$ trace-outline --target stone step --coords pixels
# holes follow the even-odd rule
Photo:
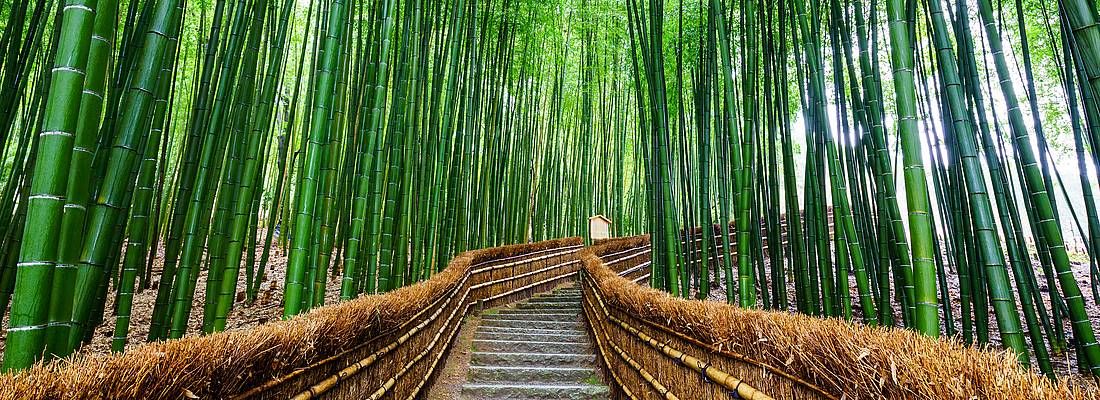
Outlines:
[[[533,305],[571,305],[575,307],[580,307],[582,303],[580,300],[572,299],[544,298],[542,299],[532,299],[523,303],[515,305],[518,307],[522,304]]]
[[[532,328],[522,327],[486,326],[482,325],[477,329],[476,333],[524,334],[547,334],[586,335],[587,331],[582,328],[558,329]]]
[[[475,334],[475,339],[486,340],[516,340],[539,341],[569,342],[574,343],[589,343],[588,336],[582,333],[560,333],[555,331],[548,333],[527,333],[502,331],[480,331]]]
[[[533,328],[538,329],[551,329],[555,330],[566,329],[583,329],[584,325],[578,321],[534,321],[518,319],[483,319],[480,326],[495,327]]]
[[[478,383],[504,383],[508,382],[531,383],[582,383],[586,380],[591,380],[596,377],[594,371],[589,368],[561,367],[536,367],[532,368],[524,367],[489,366],[470,366],[468,376],[470,381]]]
[[[496,314],[506,315],[521,314],[542,314],[546,313],[561,314],[572,314],[581,315],[582,313],[580,308],[574,310],[566,309],[551,309],[547,310],[535,308],[503,308],[496,311]],[[482,315],[488,315],[487,313]]]
[[[571,287],[535,297],[509,307],[495,309],[481,314],[480,325],[474,333],[467,384],[463,386],[459,399],[512,399],[516,400],[571,399],[607,399],[609,395],[608,387],[600,383],[593,369],[596,359],[584,320],[581,291]]]
[[[570,302],[579,304],[582,299],[580,296],[548,296],[544,297],[534,297],[526,301],[528,303],[537,303],[560,302]]]
[[[559,297],[569,297],[578,298],[582,296],[581,292],[577,291],[572,292],[556,292],[546,293],[530,297],[533,298]]]
[[[578,342],[536,341],[516,339],[496,340],[473,339],[473,347],[479,351],[500,352],[550,353],[570,354],[575,353],[580,354],[585,353],[589,353],[593,350],[588,343]]]
[[[572,400],[607,399],[609,395],[609,389],[605,386],[578,384],[467,384],[463,386],[461,398],[466,399],[567,399]]]
[[[554,309],[567,310],[570,312],[578,312],[581,308],[581,304],[578,302],[540,302],[536,303],[528,302],[516,304],[516,308],[521,309]]]
[[[558,298],[563,298],[580,299],[584,296],[579,292],[571,292],[567,293],[563,292],[557,292],[550,295],[550,296]]]
[[[557,354],[510,352],[490,352],[474,351],[471,356],[471,365],[493,365],[519,367],[589,367],[595,363],[596,359],[595,354]]]
[[[581,321],[581,315],[576,313],[556,313],[546,312],[544,313],[499,313],[481,316],[483,320],[517,320],[540,321],[560,321],[564,322],[577,321]]]
[[[580,308],[583,302],[577,301],[527,301],[525,302],[516,304],[511,308],[530,308],[547,307],[570,308]]]

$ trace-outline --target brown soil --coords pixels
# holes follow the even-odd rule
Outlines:
[[[283,295],[281,284],[285,277],[288,260],[288,255],[277,243],[273,243],[268,264],[265,270],[265,277],[260,287],[256,301],[252,304],[245,303],[245,274],[243,260],[238,282],[234,305],[227,318],[227,330],[246,329],[281,318]],[[162,241],[157,256],[153,263],[154,275],[149,289],[137,291],[134,295],[131,322],[127,337],[128,347],[145,342],[149,332],[152,313],[156,300],[160,277],[159,273],[163,268],[164,249]],[[78,352],[93,354],[109,352],[114,334],[115,322],[114,314],[115,302],[115,289],[112,287],[105,305],[105,321],[97,327],[91,342],[84,345]],[[200,271],[186,336],[202,335],[202,324],[207,276],[207,270]],[[332,274],[330,269],[326,291],[325,304],[332,304],[339,301],[340,280],[338,275]],[[264,230],[260,228],[260,239],[255,250],[257,265],[263,251]],[[3,351],[8,321],[5,314],[3,325],[5,335],[0,335],[0,352]]]
[[[284,279],[289,255],[273,242],[269,261],[255,302],[249,305],[245,301],[245,273],[243,265],[239,275],[234,305],[227,318],[227,330],[247,329],[282,317],[283,293],[281,283]],[[144,342],[148,334],[152,312],[156,298],[159,276],[155,276],[151,288],[135,294],[133,308],[131,325],[128,335],[128,345]],[[203,270],[200,275],[192,305],[192,310],[188,324],[188,336],[201,335],[207,276],[207,271]],[[113,318],[108,318],[108,322],[99,326],[91,343],[84,346],[83,351],[96,353],[109,351],[114,331]],[[339,301],[340,277],[329,273],[324,304],[331,304]],[[163,253],[162,247],[154,264],[154,271],[158,272],[162,269]],[[258,243],[256,250],[257,265],[263,251],[263,243]],[[105,310],[114,310],[114,297],[110,295]]]
[[[479,315],[471,313],[463,322],[458,336],[452,344],[443,366],[427,392],[427,400],[448,400],[457,399],[468,376],[469,361],[473,350],[473,341],[476,331],[480,324]]]

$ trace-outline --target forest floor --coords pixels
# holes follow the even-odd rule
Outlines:
[[[1094,329],[1100,329],[1100,305],[1093,300],[1089,286],[1089,266],[1087,262],[1072,262],[1073,272],[1085,296],[1086,310]],[[1071,350],[1051,355],[1051,362],[1056,374],[1085,384],[1096,385],[1096,381],[1078,372],[1076,352]],[[960,293],[959,283],[954,274],[948,278],[948,291],[951,301],[952,312],[955,317],[954,323],[956,334],[953,339],[962,341],[962,333]],[[1001,336],[990,307],[989,324],[989,343],[983,346],[994,351],[1001,351]],[[713,301],[726,302],[726,292],[724,280],[712,275],[711,290],[707,299]],[[1036,263],[1034,266],[1040,292],[1047,310],[1050,310],[1050,288],[1044,278],[1042,266]],[[858,291],[853,277],[850,281],[849,293],[853,302],[852,321],[859,323],[862,319],[863,314],[858,302]],[[793,280],[788,279],[787,294],[789,305],[788,311],[796,311],[795,294],[795,286]],[[1067,336],[1073,334],[1067,318],[1062,326]],[[900,311],[896,303],[894,309],[895,320],[897,324],[901,323]],[[1017,297],[1017,303],[1020,314],[1021,324],[1025,324],[1022,311]],[[941,308],[941,331],[946,331],[943,316]],[[1026,338],[1027,326],[1022,325],[1026,340],[1030,344],[1030,338]],[[1031,357],[1033,368],[1036,364],[1033,352]]]
[[[267,322],[282,319],[283,291],[281,285],[284,279],[289,256],[277,243],[273,243],[268,264],[255,302],[249,305],[245,301],[245,272],[243,266],[240,272],[233,308],[227,317],[226,326],[228,330],[248,329]],[[130,328],[127,336],[127,349],[146,342],[160,279],[159,273],[163,268],[164,250],[162,242],[152,266],[154,273],[149,289],[135,290]],[[100,354],[110,352],[115,326],[114,310],[116,305],[113,286],[104,305],[104,322],[97,327],[91,341],[83,346],[77,353]],[[186,336],[198,336],[202,334],[202,322],[208,271],[203,269],[198,278]],[[340,280],[338,275],[329,273],[324,304],[331,304],[339,301]],[[255,249],[257,265],[263,251],[262,239],[265,232],[262,228],[258,234],[261,239]],[[4,317],[3,330],[0,334],[0,353],[4,348],[8,319]]]
[[[234,305],[227,318],[226,324],[227,330],[249,329],[258,325],[282,319],[283,293],[281,284],[284,280],[288,263],[288,255],[277,243],[273,243],[263,282],[261,282],[255,303],[249,304],[245,302],[246,279],[243,264],[238,278],[237,291],[234,300]],[[159,285],[159,276],[154,276],[151,287],[135,294],[130,328],[127,342],[129,347],[145,342],[150,328],[151,317]],[[114,335],[114,325],[111,311],[114,307],[114,296],[108,296],[106,322],[98,327],[92,341],[82,348],[83,352],[100,353],[110,351],[111,342]],[[197,336],[202,334],[203,314],[208,270],[203,270],[198,278],[186,336]],[[329,272],[324,304],[331,304],[339,302],[340,276]],[[153,266],[156,274],[163,270],[164,250],[161,246]],[[256,253],[257,266],[263,250],[262,239],[255,249]],[[261,239],[265,233],[262,229],[258,234]]]
[[[228,317],[226,325],[228,330],[248,329],[281,318],[283,293],[281,285],[285,276],[289,256],[278,244],[273,244],[268,265],[255,302],[249,305],[245,301],[245,278],[243,268],[240,275],[234,307]],[[158,273],[163,269],[164,249],[161,245],[153,265],[154,274],[149,288],[137,291],[134,296],[131,325],[128,333],[127,347],[131,348],[146,341],[150,325],[152,310],[155,304],[159,279]],[[114,317],[115,297],[113,287],[105,305],[105,322],[97,327],[91,341],[80,349],[78,353],[101,354],[109,352],[114,334]],[[207,270],[202,270],[199,277],[186,337],[202,335],[203,311],[207,278]],[[1100,305],[1093,301],[1089,287],[1089,265],[1085,262],[1073,262],[1073,271],[1085,295],[1087,311],[1094,327],[1100,327]],[[1076,366],[1076,355],[1073,350],[1051,355],[1056,374],[1087,384],[1097,384],[1093,379],[1078,374]],[[958,319],[961,314],[959,285],[957,279],[948,279],[948,288],[955,317],[956,339],[961,340],[961,323]],[[339,302],[340,279],[338,274],[329,273],[325,299],[326,304]],[[712,276],[711,290],[708,300],[726,302],[724,281],[716,276]],[[984,345],[995,351],[1000,351],[1000,336],[995,319],[990,314],[989,323],[989,344]],[[1043,277],[1043,271],[1039,265],[1035,265],[1036,276],[1040,279],[1038,286],[1048,310],[1050,289]],[[849,289],[853,303],[853,321],[862,321],[862,312],[858,305],[857,289],[853,279]],[[790,311],[794,311],[795,290],[793,281],[788,280],[787,297],[790,303]],[[3,351],[8,321],[5,316],[0,333],[0,352]],[[258,261],[263,250],[262,240],[255,250]],[[1064,321],[1064,330],[1069,336],[1071,329],[1068,321]],[[900,322],[896,305],[895,318]]]
[[[473,341],[481,320],[480,313],[472,312],[463,321],[458,335],[448,351],[447,358],[428,390],[425,399],[430,400],[442,400],[457,399],[461,392],[462,386],[467,380],[469,364],[473,351]]]

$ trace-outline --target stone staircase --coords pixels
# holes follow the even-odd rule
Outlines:
[[[481,315],[481,323],[475,334],[467,379],[461,390],[460,399],[608,399],[608,387],[601,382],[594,368],[596,360],[594,349],[586,332],[581,307],[581,294],[576,288],[566,287],[547,294],[540,295],[514,305],[485,311]]]

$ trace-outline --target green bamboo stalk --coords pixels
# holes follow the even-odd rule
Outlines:
[[[1006,102],[1009,108],[1009,118],[1014,147],[1023,169],[1023,177],[1027,192],[1037,214],[1036,220],[1046,242],[1068,310],[1074,336],[1081,347],[1092,375],[1100,375],[1100,349],[1091,323],[1085,310],[1083,296],[1070,267],[1058,219],[1055,215],[1042,173],[1037,165],[1012,83],[999,39],[1000,34],[993,20],[991,6],[987,0],[979,0],[979,10]],[[1081,1],[1065,1],[1064,9],[1074,29],[1075,37],[1083,50],[1089,49],[1096,44],[1100,44],[1100,29],[1083,23],[1096,15]],[[1085,61],[1086,69],[1090,71],[1100,70],[1100,63],[1094,64],[1089,57],[1082,57]],[[1093,76],[1098,76],[1089,72],[1089,79],[1095,90],[1096,83]]]
[[[122,218],[121,211],[126,208],[122,203],[133,183],[127,180],[133,175],[136,162],[139,158],[139,143],[144,142],[149,122],[157,85],[170,43],[170,33],[174,31],[181,17],[179,3],[174,0],[163,0],[156,3],[149,25],[149,31],[143,34],[142,46],[135,58],[129,87],[123,96],[120,111],[121,117],[114,143],[108,153],[107,170],[98,192],[97,200],[90,212],[84,244],[78,271],[74,307],[74,321],[78,323],[73,327],[70,343],[75,343],[83,338],[86,330],[90,331],[89,319],[94,305],[96,293],[101,281],[106,278],[103,270],[112,250],[109,238],[116,231],[118,220]]]
[[[8,371],[27,368],[39,358],[45,346],[53,274],[57,266],[59,250],[58,246],[68,175],[81,105],[81,92],[84,87],[92,32],[95,25],[96,0],[71,0],[66,2],[60,16],[59,28],[61,33],[54,55],[48,99],[39,139],[41,143],[33,173],[28,200],[28,207],[15,284],[14,297],[5,348],[4,369]]]
[[[327,141],[330,129],[329,119],[322,117],[330,112],[332,99],[330,95],[335,90],[337,63],[340,51],[340,46],[346,27],[343,22],[347,12],[347,3],[343,0],[334,0],[329,11],[329,25],[325,33],[323,44],[325,56],[320,63],[315,89],[318,94],[313,100],[312,113],[321,115],[312,119],[306,146],[305,160],[298,195],[292,245],[285,286],[283,316],[288,318],[302,311],[303,287],[308,282],[304,279],[309,253],[309,243],[312,226],[315,218],[317,185],[321,167],[322,145]]]
[[[910,231],[912,243],[914,287],[914,299],[916,308],[914,329],[922,333],[935,337],[939,335],[939,319],[936,286],[936,271],[934,261],[934,237],[927,186],[917,123],[913,67],[912,42],[909,25],[904,14],[905,8],[902,0],[887,0],[891,45],[891,57],[898,114],[898,129],[902,148]]]

